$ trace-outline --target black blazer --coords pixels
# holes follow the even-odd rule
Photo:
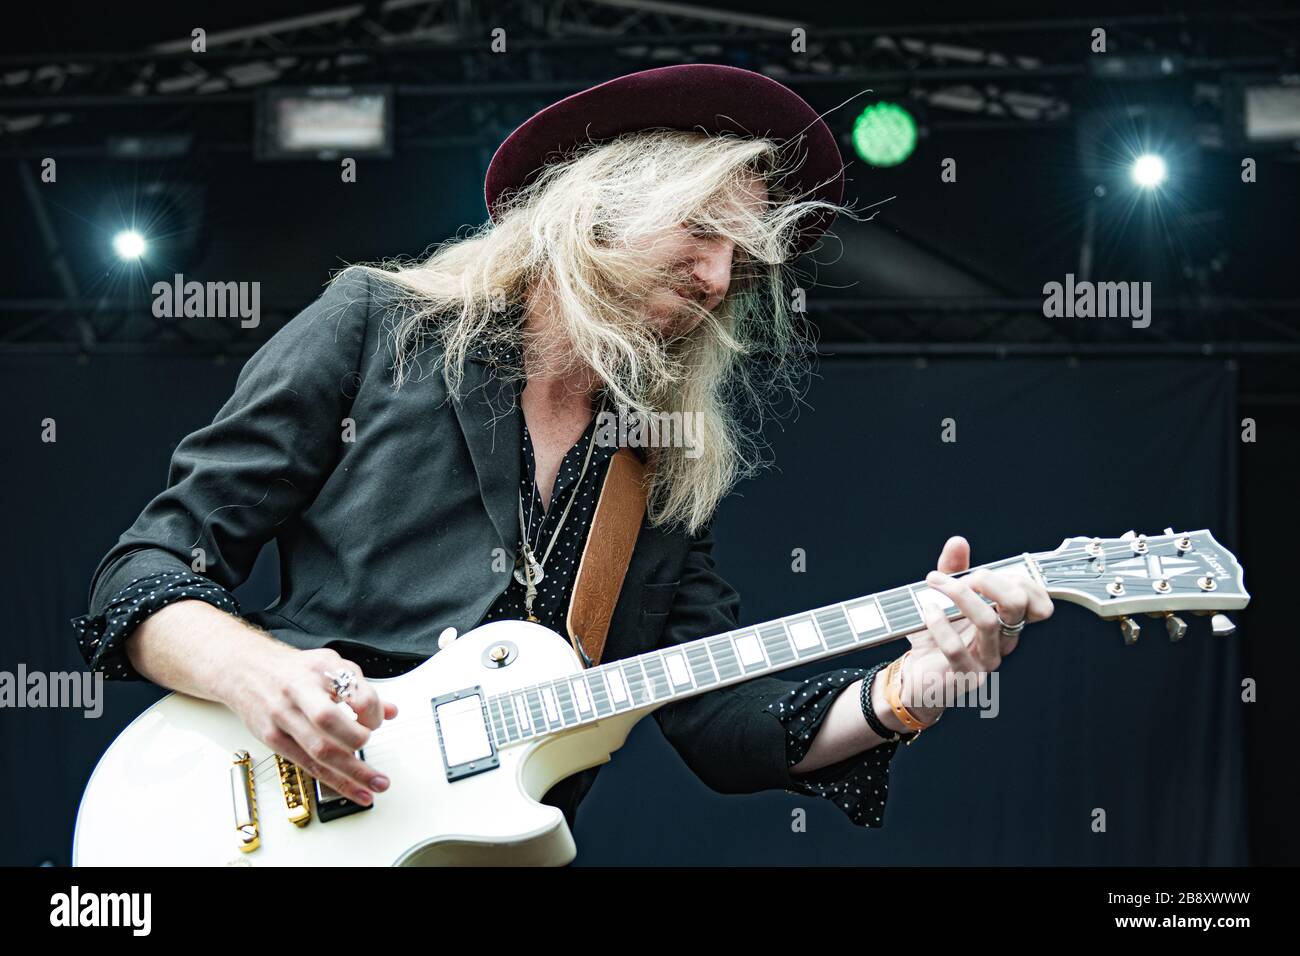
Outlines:
[[[99,564],[91,583],[90,614],[98,614],[130,580],[161,570],[190,569],[196,549],[203,549],[207,576],[229,590],[245,581],[263,544],[275,537],[280,555],[281,595],[270,607],[244,616],[297,648],[360,647],[421,661],[437,652],[436,638],[447,626],[472,630],[507,584],[493,551],[513,556],[517,543],[516,491],[520,477],[521,414],[511,385],[500,380],[482,354],[467,363],[461,402],[449,402],[434,348],[400,390],[392,388],[390,331],[401,305],[360,270],[350,270],[265,343],[241,369],[234,392],[210,424],[183,438],[172,455],[167,488],[154,498]],[[668,532],[643,525],[610,626],[605,661],[737,628],[739,596],[714,570],[711,536]],[[793,788],[788,769],[784,726],[764,707],[798,683],[768,676],[662,707],[653,713],[664,734],[694,773],[713,790],[738,793]],[[560,783],[546,799],[573,817],[598,767]]]

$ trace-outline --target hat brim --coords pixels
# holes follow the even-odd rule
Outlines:
[[[809,104],[786,86],[760,73],[720,64],[684,64],[657,68],[618,77],[558,101],[530,117],[503,141],[491,159],[485,180],[485,197],[489,214],[495,220],[502,198],[528,184],[546,164],[560,159],[577,144],[607,141],[625,133],[657,128],[687,130],[768,137],[783,143],[802,137],[803,161],[787,175],[785,184],[809,198],[840,204],[844,195],[843,161],[832,131]],[[820,211],[809,214],[799,225],[795,252],[807,252],[834,220],[834,212]]]

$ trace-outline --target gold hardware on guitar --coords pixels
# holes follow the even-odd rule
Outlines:
[[[307,826],[311,819],[310,791],[307,782],[307,776],[299,766],[276,753],[275,759],[289,821],[299,827]]]

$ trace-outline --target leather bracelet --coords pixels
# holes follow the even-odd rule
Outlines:
[[[896,743],[904,740],[909,741],[917,735],[899,732],[886,727],[876,714],[872,702],[872,694],[873,684],[877,673],[887,667],[890,662],[886,661],[878,664],[869,669],[862,679],[862,684],[860,696],[860,705],[865,719],[872,731],[885,742]]]
[[[910,649],[907,653],[891,662],[886,672],[886,679],[885,690],[886,698],[898,719],[910,730],[914,731],[918,734],[939,721],[937,719],[931,724],[924,723],[916,718],[901,701],[901,671],[903,662],[911,654]]]

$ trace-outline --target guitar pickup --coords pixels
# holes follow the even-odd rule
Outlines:
[[[247,853],[257,849],[261,845],[258,825],[256,792],[251,759],[248,751],[237,751],[233,756],[233,763],[230,769],[230,779],[235,830],[237,845],[241,852]]]
[[[489,718],[484,695],[480,686],[475,686],[431,699],[437,737],[443,760],[447,780],[451,782],[497,768],[501,763],[490,730]]]
[[[311,820],[310,790],[307,784],[307,776],[299,766],[276,753],[275,757],[283,796],[289,821],[299,827],[306,826]]]
[[[367,806],[352,801],[318,779],[313,779],[317,815],[322,823],[343,817],[372,808],[374,804]],[[355,752],[358,759],[364,760],[364,750],[359,750]]]

